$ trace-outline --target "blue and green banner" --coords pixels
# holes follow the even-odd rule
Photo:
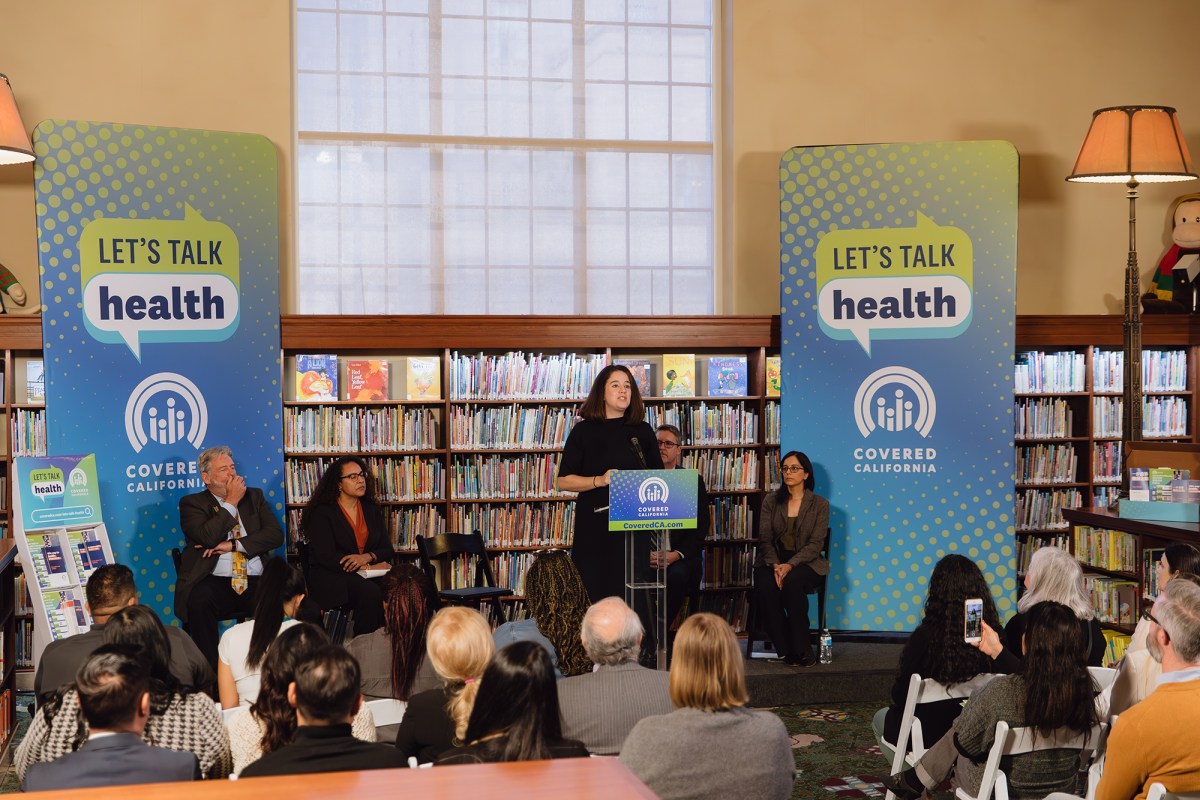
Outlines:
[[[610,487],[609,531],[658,530],[694,528],[697,523],[699,472],[688,468],[667,470],[619,470],[612,474]]]
[[[258,135],[75,121],[44,121],[34,131],[49,452],[95,453],[99,489],[115,559],[134,568],[143,602],[169,617],[175,579],[169,549],[184,544],[178,517],[179,497],[204,489],[195,460],[204,448],[228,443],[249,485],[261,487],[279,516],[283,514],[279,313],[278,172],[275,146]]]
[[[102,509],[94,455],[83,456],[21,457],[14,459],[15,502],[23,530],[27,531],[49,528],[95,525],[103,522]]]
[[[989,579],[1003,617],[1015,594],[1013,494],[1012,391],[1015,303],[1018,161],[1014,147],[1005,142],[941,142],[799,147],[787,151],[780,161],[781,273],[782,451],[803,450],[814,463],[816,491],[832,503],[828,624],[839,629],[912,630],[921,619],[929,573],[941,556],[957,552],[978,562]]]

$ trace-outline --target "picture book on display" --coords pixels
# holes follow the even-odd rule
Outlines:
[[[744,396],[748,393],[747,368],[747,360],[746,356],[726,357],[714,357],[708,359],[708,395],[713,396]]]
[[[663,386],[662,397],[695,397],[695,354],[663,354]]]
[[[440,357],[408,357],[407,364],[406,399],[411,400],[441,399]]]
[[[45,402],[45,386],[44,363],[42,359],[30,359],[26,364],[26,401],[30,403]]]
[[[338,357],[333,354],[296,355],[296,399],[300,401],[332,401],[338,399]]]
[[[389,386],[389,363],[385,360],[352,360],[347,362],[347,400],[361,402],[371,402],[386,401],[390,399]]]
[[[618,359],[613,362],[628,368],[637,386],[642,397],[648,397],[653,396],[652,385],[652,361],[641,359]]]
[[[771,397],[779,397],[781,394],[781,356],[768,356],[766,360],[766,396]]]

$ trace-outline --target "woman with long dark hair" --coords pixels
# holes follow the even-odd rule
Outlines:
[[[135,605],[123,608],[112,616],[104,627],[104,643],[123,647],[139,655],[149,665],[151,693],[150,715],[143,736],[147,744],[196,754],[203,777],[224,779],[231,770],[230,744],[221,715],[209,695],[182,688],[170,669],[170,645],[162,623],[154,612],[146,606]],[[71,688],[59,697],[40,706],[26,735],[18,748],[13,762],[22,781],[30,764],[52,761],[79,748],[88,739],[89,731],[75,688]]]
[[[465,746],[452,749],[438,759],[437,764],[526,761],[559,758],[588,757],[588,751],[581,741],[563,739],[555,675],[548,655],[543,647],[532,641],[519,641],[498,650],[482,676],[465,735]]]
[[[288,701],[288,687],[293,682],[297,667],[329,642],[328,636],[318,627],[310,623],[299,623],[282,632],[268,651],[261,667],[260,689],[257,700],[250,707],[242,707],[231,716],[228,723],[229,738],[232,748],[234,774],[239,773],[249,764],[289,743],[294,739],[297,725],[296,710]],[[364,703],[351,724],[354,737],[364,741],[376,742],[374,721]]]
[[[525,577],[525,601],[531,618],[508,622],[499,626],[494,634],[497,650],[516,641],[534,641],[548,648],[556,674],[561,677],[579,675],[591,671],[593,665],[583,648],[580,636],[583,618],[590,604],[586,588],[573,561],[565,551],[552,551],[539,555],[530,566]]]
[[[218,693],[222,707],[226,709],[251,705],[258,695],[261,666],[268,650],[280,632],[297,623],[296,616],[307,590],[301,566],[289,564],[284,558],[274,557],[266,560],[258,585],[253,619],[233,626],[222,635],[218,649]]]
[[[964,601],[970,598],[983,599],[983,619],[994,627],[999,628],[998,614],[985,578],[976,563],[961,555],[951,554],[942,558],[935,566],[929,580],[924,617],[905,645],[900,657],[900,667],[891,691],[892,705],[877,712],[872,724],[877,738],[887,743],[897,743],[911,676],[916,673],[948,686],[968,681],[978,675],[994,671],[992,659],[964,641]],[[934,742],[946,733],[962,708],[962,700],[951,699],[916,706],[916,716],[920,719],[924,741]]]
[[[829,501],[814,493],[815,483],[811,461],[802,451],[786,452],[780,459],[781,484],[778,490],[764,496],[759,519],[759,543],[754,570],[755,607],[784,663],[795,666],[811,666],[817,662],[810,645],[808,595],[830,571],[830,563],[820,555],[828,536],[829,516]]]
[[[574,535],[571,553],[592,603],[608,596],[622,596],[624,588],[624,559],[623,538],[608,531],[609,486],[614,472],[624,469],[662,469],[662,463],[653,429],[645,420],[645,410],[636,382],[628,368],[621,365],[608,365],[598,374],[579,412],[580,419],[570,431],[560,458],[556,485],[560,490],[579,493],[575,505]]]
[[[885,779],[884,784],[903,800],[914,800],[952,776],[971,793],[977,793],[998,721],[1004,720],[1011,727],[1034,728],[1038,737],[1048,737],[1061,728],[1080,734],[1087,733],[1097,721],[1095,703],[1096,686],[1087,669],[1083,631],[1074,610],[1058,603],[1043,600],[1025,611],[1024,673],[997,677],[973,693],[949,732],[930,748],[912,769]],[[1077,794],[1080,757],[1078,749],[1058,748],[1010,756],[1005,767],[1009,793],[1013,800],[1036,800],[1056,791]]]
[[[381,588],[358,573],[369,568],[390,568],[394,553],[382,510],[375,502],[376,481],[366,462],[357,456],[344,456],[333,462],[325,471],[303,511],[300,527],[308,542],[309,580],[312,600],[325,610],[350,604],[354,614],[354,634],[359,635],[376,630],[383,624]]]

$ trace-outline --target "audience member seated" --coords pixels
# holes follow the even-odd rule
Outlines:
[[[1200,791],[1200,749],[1196,745],[1196,731],[1200,729],[1200,587],[1190,579],[1176,579],[1168,583],[1148,614],[1149,630],[1146,642],[1151,657],[1162,666],[1157,687],[1142,701],[1120,714],[1109,737],[1104,769],[1096,794],[1097,800],[1126,800],[1133,797],[1145,798],[1151,784],[1159,781],[1171,793],[1192,793]]]
[[[991,672],[1013,673],[1021,669],[1022,638],[1026,629],[1025,613],[1039,602],[1048,601],[1067,606],[1076,614],[1082,635],[1081,642],[1088,666],[1101,666],[1107,645],[1102,628],[1095,614],[1079,562],[1067,552],[1054,546],[1042,546],[1032,555],[1024,581],[1026,591],[1017,602],[1018,613],[1011,618],[1004,629],[1002,642],[993,627],[985,621],[982,626],[983,635],[978,647],[995,661]]]
[[[298,665],[330,643],[325,631],[310,623],[302,623],[289,628],[278,636],[262,663],[261,682],[257,700],[249,708],[241,707],[227,721],[232,752],[234,773],[238,774],[251,763],[291,742],[295,735],[297,724],[296,714],[288,699],[288,687],[294,680]],[[377,741],[374,721],[368,708],[364,704],[351,722],[354,737],[366,742]]]
[[[975,562],[961,555],[952,554],[944,557],[936,564],[929,580],[924,617],[907,642],[901,654],[899,670],[891,690],[892,705],[877,712],[872,723],[873,731],[882,749],[895,744],[898,739],[911,676],[917,674],[948,686],[968,681],[978,675],[995,671],[992,659],[964,641],[964,600],[979,597],[983,600],[983,619],[995,628],[999,628],[998,614],[986,581]],[[949,699],[917,706],[914,713],[921,723],[923,740],[928,743],[936,741],[946,733],[962,708],[962,699]]]
[[[297,727],[293,740],[246,767],[240,775],[244,778],[266,776],[396,768],[406,766],[405,758],[389,745],[361,741],[352,734],[351,723],[363,703],[360,688],[361,677],[357,662],[341,646],[325,645],[299,664],[288,692],[289,703],[295,708]]]
[[[390,568],[394,554],[390,534],[385,524],[382,510],[375,502],[376,482],[365,461],[355,456],[345,456],[334,461],[325,471],[302,513],[301,528],[309,544],[308,557],[311,599],[322,609],[332,609],[350,604],[354,615],[354,634],[359,635],[372,632],[383,625],[381,586],[357,573],[365,569]]]
[[[1117,715],[1144,699],[1154,690],[1161,671],[1161,664],[1151,656],[1148,639],[1153,624],[1144,615],[1136,627],[1120,665],[1118,674],[1106,695],[1110,701],[1107,710],[1108,715]],[[1200,575],[1200,552],[1190,544],[1176,543],[1165,548],[1163,554],[1155,566],[1159,593],[1173,580],[1182,574]]]
[[[937,787],[951,776],[971,794],[977,794],[998,721],[1005,721],[1012,727],[1032,727],[1039,736],[1049,736],[1059,727],[1086,734],[1097,721],[1094,700],[1096,686],[1087,669],[1084,644],[1085,628],[1080,626],[1076,610],[1055,602],[1043,601],[1024,609],[1024,674],[1002,675],[973,692],[950,731],[931,747],[913,768],[885,779],[884,784],[903,800],[912,800]],[[1002,764],[1011,800],[1038,800],[1053,792],[1078,793],[1081,758],[1079,749],[1045,749],[1007,757]]]
[[[147,745],[141,739],[150,714],[150,677],[144,661],[127,649],[105,644],[91,654],[79,671],[75,682],[82,711],[90,731],[87,741],[75,752],[67,753],[50,764],[34,764],[27,771],[21,791],[44,791],[197,780],[201,775],[196,755]]]
[[[670,695],[668,674],[640,666],[638,661],[643,635],[643,626],[637,614],[619,598],[611,597],[599,601],[588,609],[583,620],[581,640],[589,658],[597,667],[594,672],[565,679],[558,684],[558,697],[562,715],[564,737],[581,740],[591,754],[616,755],[633,727],[644,717],[671,713],[674,709]]]
[[[260,557],[282,546],[285,539],[277,518],[261,489],[247,487],[244,477],[238,475],[230,447],[216,446],[203,451],[196,461],[207,490],[182,497],[179,502],[180,526],[185,538],[175,590],[175,614],[183,623],[212,668],[216,668],[220,621],[253,614],[256,585],[262,566]]]
[[[554,550],[539,555],[527,571],[525,582],[525,602],[531,618],[504,623],[495,630],[494,638],[497,649],[517,641],[534,641],[546,648],[554,666],[556,676],[583,674],[591,669],[591,664],[578,638],[584,614],[589,606],[589,597],[578,569],[567,551]]]
[[[648,717],[637,723],[621,748],[620,759],[663,800],[675,798],[694,800],[725,800],[737,797],[779,799],[791,797],[795,772],[795,763],[790,738],[781,720],[771,712],[748,709],[743,659],[735,634],[727,622],[715,615],[703,612],[689,615],[677,632],[669,678],[671,699],[678,709],[670,714]]]
[[[261,666],[268,650],[280,632],[298,623],[295,617],[306,592],[302,569],[297,565],[292,565],[282,558],[275,557],[267,559],[259,583],[253,620],[241,623],[227,630],[221,638],[218,649],[218,680],[219,698],[223,708],[227,709],[251,705],[258,697]]]
[[[170,669],[168,637],[159,618],[146,606],[133,605],[116,612],[104,627],[105,643],[128,648],[146,663],[150,676],[151,697],[150,714],[143,736],[147,744],[195,754],[205,778],[225,778],[231,771],[229,740],[220,712],[209,695],[182,689]],[[32,764],[52,761],[69,752],[78,750],[87,739],[89,730],[80,706],[78,691],[73,687],[39,708],[15,756],[14,764],[21,780]]]
[[[454,764],[526,761],[564,758],[589,757],[583,742],[563,738],[555,677],[549,656],[543,647],[535,642],[525,641],[510,644],[498,651],[483,674],[464,738],[466,744],[442,754],[437,764]]]
[[[440,688],[441,680],[425,655],[427,628],[437,604],[436,590],[427,575],[411,562],[395,565],[382,580],[384,626],[370,633],[355,637],[345,647],[359,662],[362,675],[362,693],[367,700],[391,698],[407,702],[413,694]],[[399,724],[382,726],[377,732],[380,741],[394,743]]]
[[[427,630],[427,657],[442,681],[442,688],[421,692],[411,696],[403,719],[397,732],[395,746],[405,759],[414,758],[420,763],[430,763],[465,736],[468,722],[479,686],[478,682],[494,652],[494,643],[488,624],[478,612],[464,607],[445,607],[435,614]]]
[[[34,679],[34,689],[37,705],[44,703],[61,687],[74,681],[78,670],[92,653],[103,643],[103,628],[111,616],[122,608],[137,604],[137,591],[132,570],[120,563],[101,566],[94,571],[86,584],[85,595],[88,610],[94,620],[90,630],[47,644],[39,661]],[[170,669],[181,686],[197,691],[208,692],[216,679],[213,669],[190,637],[178,627],[166,627],[170,648]]]

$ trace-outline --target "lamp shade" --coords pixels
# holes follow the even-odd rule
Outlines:
[[[7,76],[0,74],[0,165],[31,162],[35,159],[30,141],[23,124]]]
[[[1183,181],[1197,178],[1174,108],[1163,106],[1121,106],[1101,109],[1094,112],[1091,124],[1068,181],[1110,183]]]

